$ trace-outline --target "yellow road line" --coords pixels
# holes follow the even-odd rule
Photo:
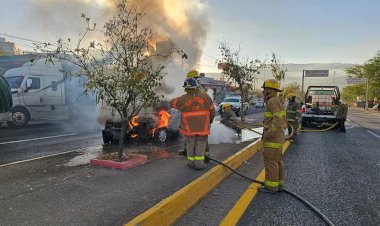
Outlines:
[[[212,190],[227,176],[232,172],[230,170],[221,165],[217,165],[198,178],[152,207],[125,224],[125,226],[136,225],[172,225],[179,219],[192,207],[196,204]],[[244,160],[247,160],[253,156],[262,146],[263,142],[260,140],[251,144],[227,159],[223,162],[235,170],[237,168],[242,164]]]
[[[260,184],[253,182],[248,188],[239,199],[235,205],[221,222],[219,226],[229,226],[236,225],[243,214],[257,193],[257,189]],[[264,168],[256,178],[256,180],[263,181],[265,180],[265,171]],[[282,152],[285,153],[290,143],[288,140],[283,146]]]

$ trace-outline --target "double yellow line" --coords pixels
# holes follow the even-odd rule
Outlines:
[[[188,210],[194,206],[211,191],[231,173],[230,170],[221,165],[217,165],[198,178],[152,207],[125,224],[126,226],[139,225],[150,225],[154,226],[161,225],[172,225],[184,215]],[[260,140],[249,145],[222,162],[234,169],[237,169],[244,161],[249,159],[261,149],[264,143]],[[237,222],[254,196],[250,195],[245,196],[253,197],[249,199],[243,197],[247,192],[245,193],[228,215],[223,222],[226,225],[231,222]],[[288,146],[290,142],[285,142],[283,152]],[[262,179],[264,174],[262,171],[257,179]],[[247,190],[252,190],[254,185],[252,185]],[[240,203],[246,203],[243,205]]]

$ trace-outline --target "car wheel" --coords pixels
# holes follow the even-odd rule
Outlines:
[[[17,127],[21,127],[26,126],[29,122],[29,115],[27,111],[27,110],[20,108],[17,109],[17,108],[12,110],[12,120],[13,121],[7,122],[8,126]]]
[[[162,142],[162,143],[167,141],[168,137],[168,133],[167,129],[163,128],[161,128],[157,130],[155,134],[155,138],[158,142]]]

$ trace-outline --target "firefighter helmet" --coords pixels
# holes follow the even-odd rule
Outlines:
[[[183,88],[184,86],[185,90],[194,90],[199,88],[200,86],[196,79],[194,78],[187,78],[184,83]]]
[[[293,96],[295,98],[296,97],[293,93],[289,93],[288,95],[287,93],[287,99],[291,99]]]
[[[192,70],[188,72],[186,78],[200,78],[199,73],[199,72],[195,70]]]
[[[282,90],[280,90],[280,86],[278,81],[274,79],[268,79],[264,81],[262,88],[270,88],[274,89],[278,92],[282,92]]]
[[[227,103],[226,103],[223,105],[223,109],[226,109],[231,107],[231,104]]]

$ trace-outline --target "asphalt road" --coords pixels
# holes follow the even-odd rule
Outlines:
[[[62,122],[60,123],[50,123],[32,124],[22,128],[12,128],[4,126],[0,127],[0,165],[12,162],[64,152],[65,152],[91,146],[102,144],[101,129],[96,123],[87,124],[75,122]]]
[[[380,132],[379,128],[380,114],[375,115],[351,110],[349,114],[349,120],[346,124],[347,133],[340,133],[336,131],[305,133],[299,134],[299,143],[290,145],[284,156],[286,171],[286,188],[300,195],[314,205],[336,225],[380,225],[380,216],[378,196],[380,192],[380,157],[379,153],[380,147]],[[322,220],[296,199],[285,193],[273,195],[269,194],[257,193],[247,209],[243,210],[237,225],[325,225]],[[179,221],[176,225],[219,225],[251,183],[237,175],[233,175],[228,178]],[[262,169],[261,152],[250,159],[238,170],[254,179]]]

